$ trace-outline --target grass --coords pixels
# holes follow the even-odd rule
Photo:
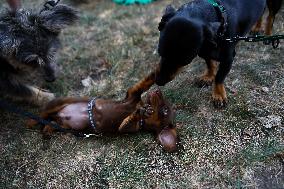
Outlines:
[[[283,131],[284,119],[284,100],[283,91],[284,85],[283,44],[277,49],[257,43],[240,43],[232,70],[225,82],[229,98],[229,106],[223,110],[215,110],[210,101],[211,87],[198,89],[194,84],[195,79],[202,71],[204,65],[202,60],[198,58],[183,70],[172,82],[161,88],[166,97],[177,106],[176,122],[180,138],[179,151],[171,154],[164,152],[150,133],[141,133],[119,136],[107,136],[84,139],[57,133],[49,140],[43,139],[38,130],[28,130],[24,128],[24,119],[1,111],[0,148],[0,188],[273,188],[278,189],[284,187],[283,159],[284,155]],[[173,1],[167,0],[159,0],[147,6],[117,6],[109,0],[100,0],[76,5],[80,12],[80,23],[67,29],[61,34],[62,48],[59,55],[58,63],[62,72],[56,82],[51,84],[39,83],[39,85],[54,92],[59,96],[86,95],[117,99],[122,98],[129,87],[151,71],[159,60],[156,50],[159,34],[157,29],[164,7]],[[276,18],[274,33],[280,34],[284,32],[284,12],[283,7]],[[280,118],[281,122],[266,129],[263,119],[271,119],[271,115]],[[41,2],[28,0],[23,2],[25,7],[37,7]],[[89,77],[93,80],[89,87],[84,87],[80,81]],[[36,112],[39,110],[23,104],[23,108]],[[175,1],[175,5],[180,5],[187,1]]]

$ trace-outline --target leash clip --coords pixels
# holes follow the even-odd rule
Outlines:
[[[272,40],[272,46],[275,50],[276,49],[278,48],[280,43],[280,39],[274,39],[276,40]]]
[[[83,134],[84,139],[85,138],[89,138],[93,136],[98,137],[103,136],[100,134],[95,134],[89,133],[91,134]]]
[[[59,0],[48,0],[44,3],[43,7],[44,5],[44,7],[40,12],[52,9],[54,7],[61,1]]]

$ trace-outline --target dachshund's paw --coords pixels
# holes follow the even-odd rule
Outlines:
[[[139,128],[138,124],[135,124],[138,122],[137,118],[138,118],[135,113],[133,113],[122,121],[121,126],[120,124],[118,131],[119,129],[119,132],[125,133],[132,132],[136,132],[140,129]]]
[[[213,98],[213,105],[217,108],[222,108],[226,107],[227,103],[227,97],[225,89],[223,84],[215,84],[213,87],[212,100]]]
[[[211,86],[213,82],[215,77],[214,76],[204,75],[200,77],[195,81],[195,82],[198,87],[204,87]]]
[[[30,119],[26,121],[26,127],[30,129],[37,125],[38,122],[32,119]]]
[[[43,128],[43,130],[42,131],[44,136],[51,136],[55,129],[51,126],[47,125]]]
[[[141,116],[146,119],[147,118],[149,118],[154,112],[154,110],[152,106],[148,104],[144,105],[144,106],[140,108],[140,116]]]

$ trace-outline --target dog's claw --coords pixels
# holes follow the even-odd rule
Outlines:
[[[225,99],[222,100],[218,99],[213,99],[213,103],[214,107],[219,109],[224,108],[227,106],[227,100]]]

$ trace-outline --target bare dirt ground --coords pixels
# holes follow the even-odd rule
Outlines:
[[[223,110],[215,110],[210,101],[211,87],[198,89],[194,84],[194,79],[203,72],[204,62],[198,58],[181,72],[173,81],[162,88],[165,95],[178,108],[176,121],[180,140],[179,151],[171,154],[164,152],[150,133],[141,133],[113,137],[107,136],[83,139],[68,135],[57,133],[49,140],[43,139],[39,130],[29,130],[24,127],[25,120],[15,115],[0,111],[0,188],[264,188],[279,189],[284,187],[284,59],[284,42],[277,50],[259,43],[239,43],[237,51],[237,55],[231,72],[227,78],[226,83],[229,99],[229,106]],[[118,99],[124,96],[127,88],[151,71],[159,61],[156,48],[159,35],[157,26],[165,6],[174,1],[166,0],[159,0],[147,6],[117,6],[109,0],[90,0],[89,3],[75,5],[80,12],[80,22],[64,31],[61,36],[62,46],[58,61],[61,69],[61,75],[55,83],[41,86],[55,92],[57,96],[78,95],[100,96]],[[275,20],[274,34],[284,34],[284,6]],[[42,1],[26,0],[23,7],[40,7]],[[36,113],[39,109],[24,105],[23,107]],[[173,3],[178,6],[187,1],[177,0]],[[87,81],[83,85],[82,80]]]

